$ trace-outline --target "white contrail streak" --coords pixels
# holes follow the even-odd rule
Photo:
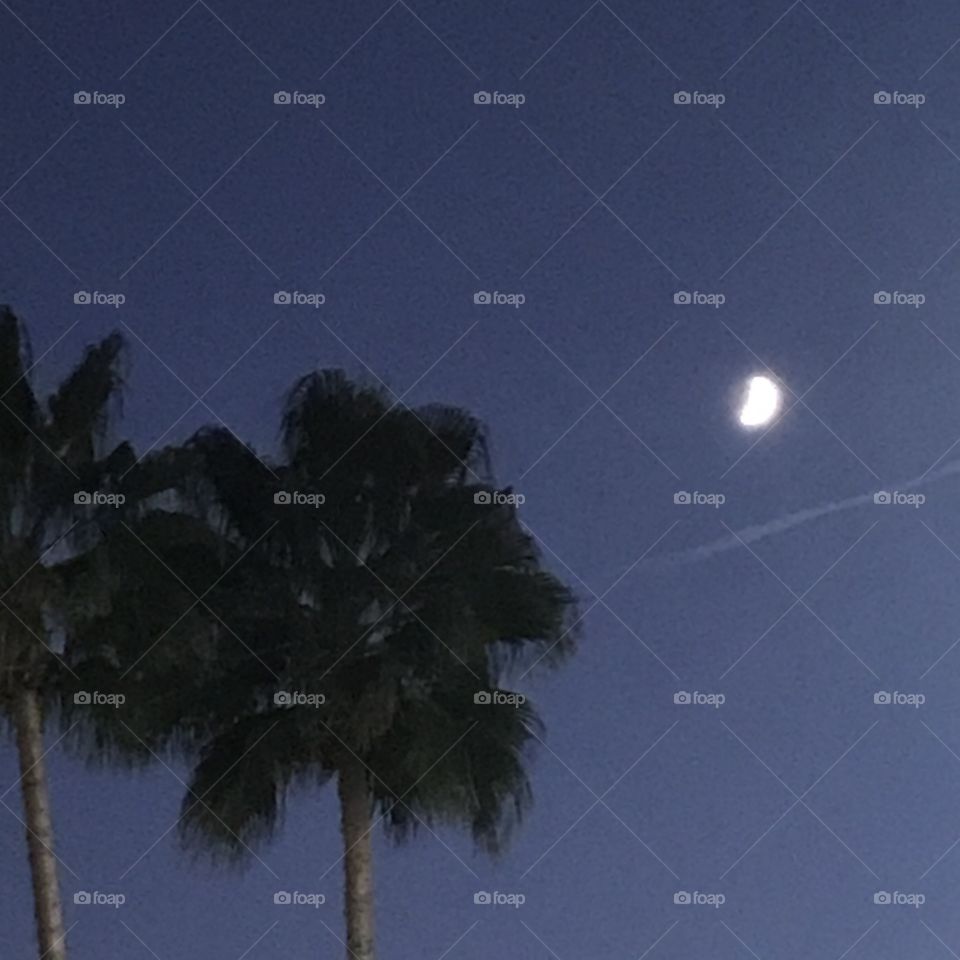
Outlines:
[[[671,565],[699,561],[775,535],[824,516],[854,508],[874,502],[875,491],[791,513],[764,523],[747,527],[706,544],[668,555],[660,559],[652,558],[651,563],[655,565]],[[954,460],[935,470],[893,486],[887,489],[902,492],[926,485],[948,476],[960,473],[960,460]]]

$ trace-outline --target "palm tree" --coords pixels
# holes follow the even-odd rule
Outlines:
[[[485,435],[477,421],[460,409],[436,406],[413,410],[391,406],[380,390],[353,384],[337,371],[306,375],[290,392],[282,424],[282,459],[269,465],[223,430],[203,430],[182,449],[165,453],[169,475],[180,478],[181,496],[217,537],[202,549],[184,549],[190,572],[177,566],[177,553],[154,547],[186,591],[204,599],[145,656],[157,633],[130,627],[144,619],[137,589],[126,593],[126,614],[114,607],[109,623],[96,623],[78,647],[77,668],[91,646],[110,644],[109,662],[143,663],[142,672],[127,671],[134,711],[126,711],[131,737],[106,724],[99,736],[143,758],[170,747],[188,755],[193,771],[182,809],[182,837],[191,848],[239,858],[278,829],[285,799],[292,789],[336,781],[341,812],[347,949],[352,960],[372,960],[374,953],[372,832],[377,818],[396,840],[441,823],[469,827],[477,846],[496,853],[531,801],[524,756],[540,730],[534,707],[514,696],[509,706],[489,702],[510,669],[557,662],[573,648],[574,604],[568,589],[543,568],[534,541],[519,523],[514,506],[491,494]]]
[[[63,574],[69,561],[91,546],[113,507],[84,504],[84,494],[95,490],[108,496],[122,471],[134,460],[126,443],[106,453],[105,442],[110,404],[121,388],[119,364],[123,343],[117,333],[88,349],[82,361],[42,406],[30,386],[30,354],[25,332],[9,307],[0,309],[0,713],[12,727],[16,742],[39,948],[43,960],[65,960],[65,932],[44,757],[44,715],[63,674],[63,661],[55,648],[83,598],[69,593]]]

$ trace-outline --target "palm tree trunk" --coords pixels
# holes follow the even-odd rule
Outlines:
[[[345,873],[344,906],[347,934],[348,960],[374,960],[373,882],[371,802],[364,769],[360,761],[350,760],[339,770],[338,791],[341,808],[341,825],[345,851],[344,859]]]
[[[53,831],[43,753],[43,716],[39,697],[35,690],[23,690],[17,694],[13,711],[19,760],[20,779],[27,830],[26,834],[32,882],[39,949],[41,960],[66,960],[65,928],[57,874],[57,865],[53,850]]]

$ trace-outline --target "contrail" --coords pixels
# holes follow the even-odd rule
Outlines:
[[[714,556],[786,531],[818,518],[874,502],[875,491],[818,506],[797,511],[761,524],[750,526],[703,545],[651,560],[654,565],[670,565],[694,562]],[[948,476],[960,473],[960,460],[953,460],[935,471],[926,473],[889,488],[901,492],[926,485]]]

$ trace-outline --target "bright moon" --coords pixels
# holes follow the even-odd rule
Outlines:
[[[771,421],[778,411],[780,404],[780,392],[776,384],[769,378],[762,376],[754,376],[748,382],[746,394],[739,416],[740,424],[746,427],[754,427],[763,425]]]

